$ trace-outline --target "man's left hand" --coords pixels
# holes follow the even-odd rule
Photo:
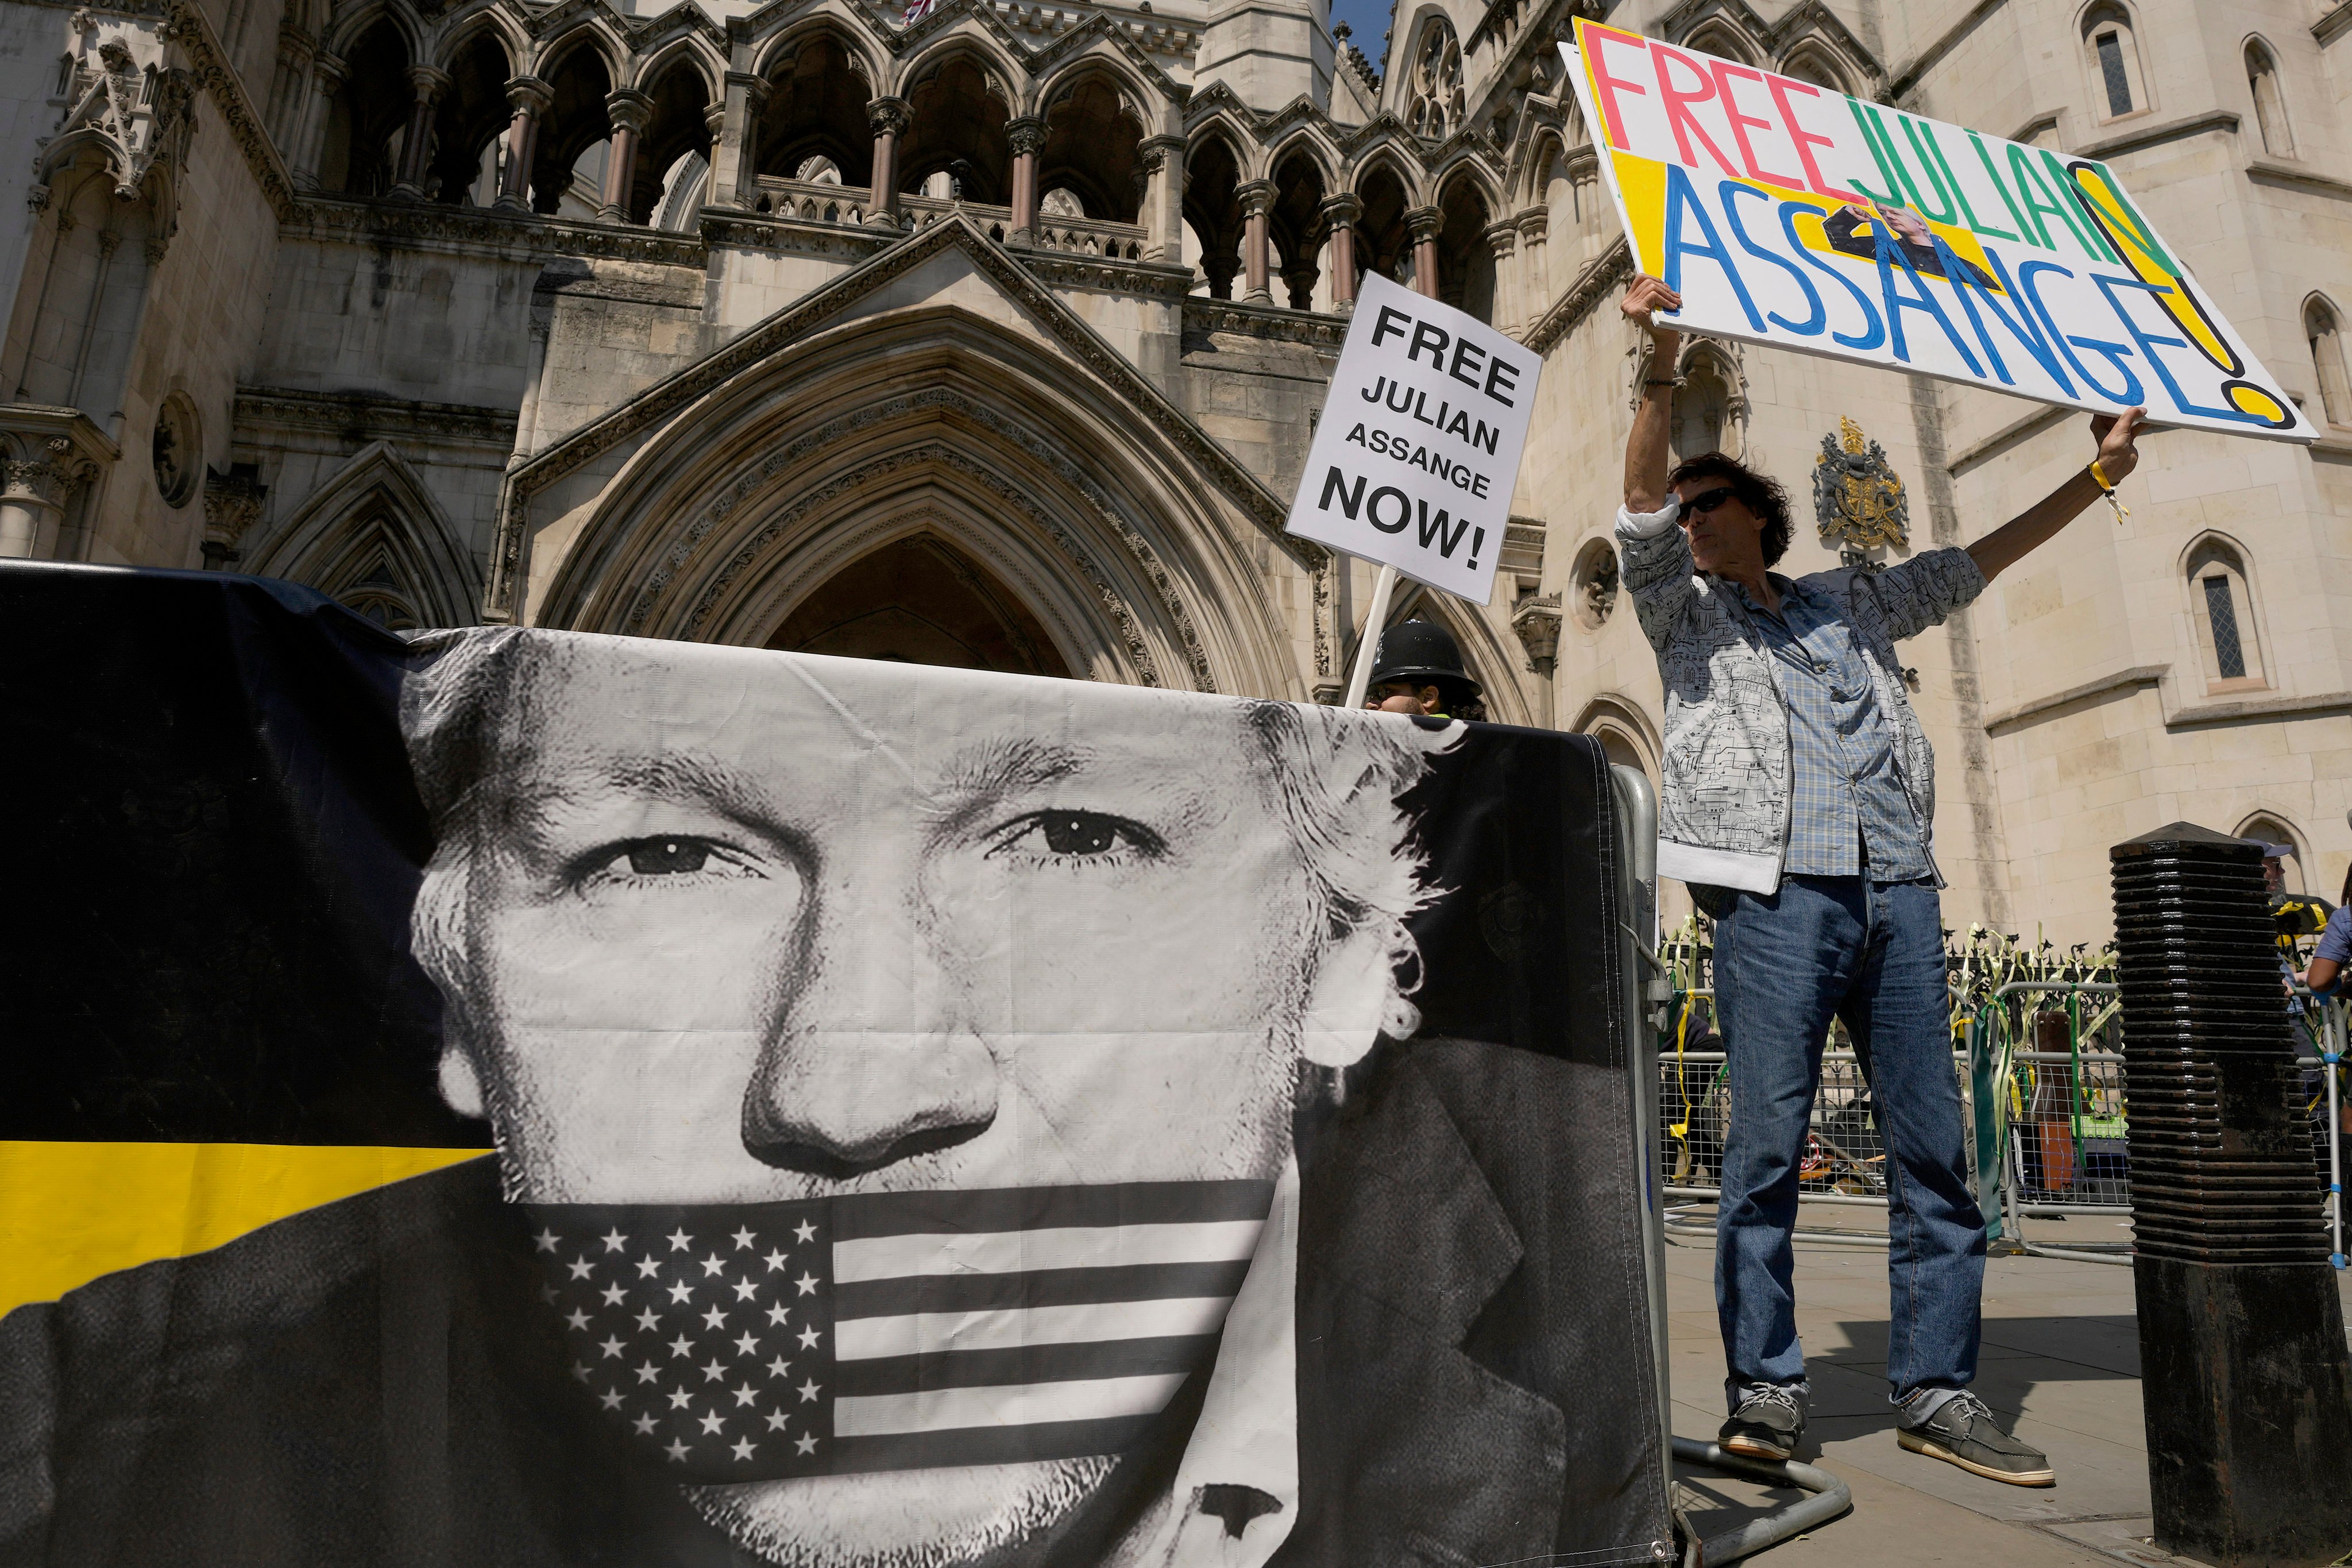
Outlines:
[[[2120,416],[2096,414],[2091,417],[2091,430],[2099,446],[2096,457],[2100,467],[2110,485],[2118,484],[2137,467],[2137,437],[2146,422],[2146,408],[2136,406]]]

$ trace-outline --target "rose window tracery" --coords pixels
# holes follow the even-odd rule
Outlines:
[[[1435,19],[1425,28],[1414,64],[1407,123],[1416,135],[1440,141],[1462,123],[1465,106],[1460,47],[1451,26],[1442,19]]]

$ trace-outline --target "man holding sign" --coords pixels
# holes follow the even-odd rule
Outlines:
[[[1790,542],[1785,493],[1776,481],[1717,451],[1669,468],[1672,379],[1646,378],[1626,450],[1623,505],[1617,519],[1623,577],[1664,679],[1664,734],[1658,871],[1690,883],[1695,900],[1716,919],[1716,1002],[1730,1050],[1733,1100],[1719,1199],[1717,1284],[1731,1413],[1719,1439],[1731,1451],[1785,1459],[1803,1428],[1809,1385],[1794,1320],[1791,1241],[1809,1114],[1831,1018],[1843,1019],[1868,1073],[1887,1153],[1891,1312],[1887,1363],[1902,1446],[2000,1481],[2047,1486],[2055,1477],[2044,1455],[2005,1433],[1973,1393],[1985,1238],[1967,1170],[1960,1103],[1951,1065],[1938,887],[1932,854],[1933,753],[1908,701],[1895,643],[1941,622],[2133,470],[2142,409],[2092,418],[2097,458],[2032,508],[1968,548],[1930,550],[1874,574],[1848,568],[1792,580],[1771,571]],[[1636,278],[1621,308],[1651,335],[1654,368],[1675,363],[1681,334],[1653,313],[1681,311],[1682,296],[1646,274]]]

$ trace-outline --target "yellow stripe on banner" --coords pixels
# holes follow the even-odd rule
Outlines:
[[[0,1142],[0,1314],[29,1302],[49,1301],[102,1275],[155,1260],[205,1252],[293,1214],[485,1155],[481,1149],[209,1143]]]

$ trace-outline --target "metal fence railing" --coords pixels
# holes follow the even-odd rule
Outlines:
[[[1969,1161],[1990,1237],[2026,1253],[2105,1262],[2128,1262],[2129,1242],[2028,1237],[2027,1223],[2130,1215],[2128,1097],[2114,984],[2089,981],[2025,982],[2000,984],[1956,1026],[1954,1066],[1968,1126]],[[1675,994],[1659,1054],[1658,1146],[1669,1233],[1688,1237],[1712,1233],[1712,1218],[1699,1213],[1719,1199],[1725,1139],[1733,1115],[1728,1054],[1712,1025],[1712,993],[1696,987]],[[1885,1155],[1863,1067],[1853,1049],[1826,1047],[1800,1177],[1800,1238],[1835,1245],[1884,1247],[1885,1231],[1868,1211],[1886,1209]],[[2302,1093],[2314,1136],[2314,1201],[2326,1204],[2336,1267],[2346,1267],[2342,1206],[2344,1142],[2352,1116],[2352,1084],[2347,1084],[2347,1003],[2302,993],[2295,1038],[2303,1067]]]

